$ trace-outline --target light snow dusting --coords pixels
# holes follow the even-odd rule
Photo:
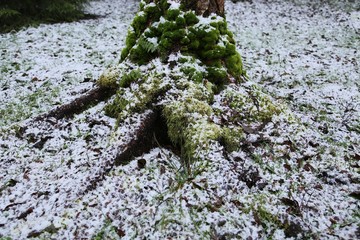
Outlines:
[[[182,165],[180,155],[160,146],[124,165],[113,167],[111,161],[119,150],[113,146],[126,146],[148,112],[133,115],[116,128],[116,120],[103,115],[105,103],[101,103],[69,119],[33,121],[34,117],[71,100],[94,87],[96,80],[106,67],[117,64],[130,23],[138,8],[139,1],[104,0],[91,2],[87,11],[101,15],[96,19],[40,26],[0,35],[0,208],[0,239],[24,239],[28,238],[49,239],[197,239],[360,239],[359,217],[360,169],[360,27],[359,6],[356,2],[318,1],[273,1],[257,0],[226,3],[226,19],[235,38],[249,77],[287,109],[263,126],[243,125],[245,137],[240,150],[225,154],[224,148],[217,143],[208,144],[210,149],[199,153],[204,160],[195,163],[188,172]],[[213,108],[221,108],[224,100],[219,94],[214,100]],[[154,60],[155,68],[160,71],[168,71],[159,60]],[[226,90],[243,94],[242,84],[239,89],[229,86]],[[171,59],[175,61],[179,58],[172,54]]]

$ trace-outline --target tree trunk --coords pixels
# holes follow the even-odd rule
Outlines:
[[[224,0],[200,0],[196,1],[192,0],[183,0],[184,5],[188,7],[186,8],[189,9],[193,10],[198,14],[196,15],[201,15],[206,17],[210,15],[212,13],[214,13],[220,16],[224,16]]]

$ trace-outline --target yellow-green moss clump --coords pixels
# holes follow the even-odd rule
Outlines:
[[[117,88],[118,86],[118,81],[120,77],[120,71],[116,68],[109,68],[104,71],[99,78],[97,83],[98,83],[99,86],[103,88]]]
[[[121,60],[117,68],[121,70],[109,70],[99,79],[99,84],[118,88],[117,94],[105,108],[107,114],[118,119],[120,122],[135,112],[141,112],[148,108],[160,110],[166,121],[169,139],[182,149],[183,156],[188,160],[202,158],[204,151],[211,148],[212,144],[222,143],[228,151],[234,151],[241,147],[241,142],[245,135],[240,122],[266,122],[281,111],[269,98],[253,85],[248,85],[241,82],[247,77],[242,67],[241,57],[236,49],[232,33],[228,30],[226,20],[222,17],[213,14],[208,17],[197,16],[194,11],[185,10],[181,4],[171,1],[161,0],[154,3],[141,2],[139,11],[131,24],[126,41],[126,46],[121,54]],[[219,123],[218,119],[231,112],[228,121]],[[117,76],[121,71],[123,76]]]
[[[271,120],[274,115],[280,114],[283,110],[283,106],[279,104],[275,104],[272,99],[268,95],[261,91],[257,85],[253,84],[242,84],[241,88],[235,89],[229,88],[221,93],[222,97],[222,101],[227,103],[226,106],[228,110],[234,113],[233,117],[229,120],[233,122],[243,122],[247,123],[262,122],[267,122]]]

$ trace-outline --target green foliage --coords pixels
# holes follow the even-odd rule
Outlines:
[[[124,88],[129,86],[131,82],[132,82],[141,78],[142,75],[140,71],[138,70],[132,70],[130,73],[126,74],[124,74],[121,78],[119,86]]]
[[[156,52],[157,50],[157,45],[149,41],[145,38],[140,38],[139,42],[139,46],[145,51],[150,54]]]
[[[83,11],[84,4],[89,0],[2,0],[0,3],[0,32],[6,31],[26,25],[28,25],[40,22],[52,22],[73,21],[85,17]]]
[[[183,101],[178,101],[171,104],[166,105],[163,111],[163,115],[167,120],[168,134],[173,143],[178,145],[182,148],[184,155],[186,159],[192,158],[196,150],[196,148],[201,141],[213,139],[214,140],[219,136],[219,130],[215,124],[212,124],[205,121],[198,121],[211,115],[212,109],[207,103],[198,99],[189,97]],[[196,114],[202,117],[199,119],[189,117],[190,114]],[[204,130],[200,132],[211,134],[198,134],[200,129]],[[209,142],[205,143],[209,145]]]
[[[158,45],[154,43],[149,41],[148,38],[142,37],[140,37],[137,46],[132,48],[129,53],[129,58],[134,62],[138,62],[136,63],[142,64],[146,63],[153,58],[154,54],[157,50],[158,49]]]
[[[0,8],[0,22],[2,22],[4,24],[9,24],[13,21],[15,21],[20,17],[21,13],[13,9],[6,8],[2,8],[1,10]]]
[[[118,91],[114,100],[114,102],[115,103],[106,105],[105,110],[104,108],[106,115],[107,115],[114,118],[118,118],[120,113],[124,110],[129,103],[122,95],[123,93],[122,91]]]
[[[149,18],[154,19],[159,19],[161,15],[161,12],[159,8],[156,4],[149,4],[145,6],[143,10],[149,17]]]

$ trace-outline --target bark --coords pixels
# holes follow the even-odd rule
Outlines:
[[[182,0],[183,5],[184,4],[187,9],[193,10],[198,14],[196,15],[201,15],[205,17],[209,16],[212,13],[214,13],[221,16],[224,16],[224,0],[196,0],[198,1],[190,0]]]
[[[224,16],[224,0],[200,0],[198,1],[197,2],[197,7],[196,11],[198,15],[208,16],[212,13],[214,13],[221,16]]]
[[[95,189],[100,182],[105,178],[107,173],[115,166],[123,165],[128,163],[134,158],[140,156],[145,153],[149,151],[160,144],[163,146],[167,147],[171,145],[169,138],[167,136],[167,129],[166,124],[159,111],[154,110],[147,113],[140,125],[132,134],[130,141],[122,145],[111,146],[107,154],[105,152],[105,159],[102,159],[103,163],[103,167],[97,171],[94,175],[92,179],[88,183],[84,193]],[[146,166],[146,162],[143,158],[138,161],[138,168],[142,168]]]
[[[139,127],[133,133],[132,139],[128,142],[122,145],[115,146],[111,146],[107,154],[105,152],[105,159],[101,159],[103,162],[103,166],[94,175],[92,179],[90,179],[84,191],[85,193],[95,189],[98,185],[106,176],[106,175],[114,166],[121,165],[128,163],[133,158],[141,155],[149,151],[153,147],[153,143],[154,127],[158,122],[159,114],[155,111],[150,111],[145,117],[141,123]]]

